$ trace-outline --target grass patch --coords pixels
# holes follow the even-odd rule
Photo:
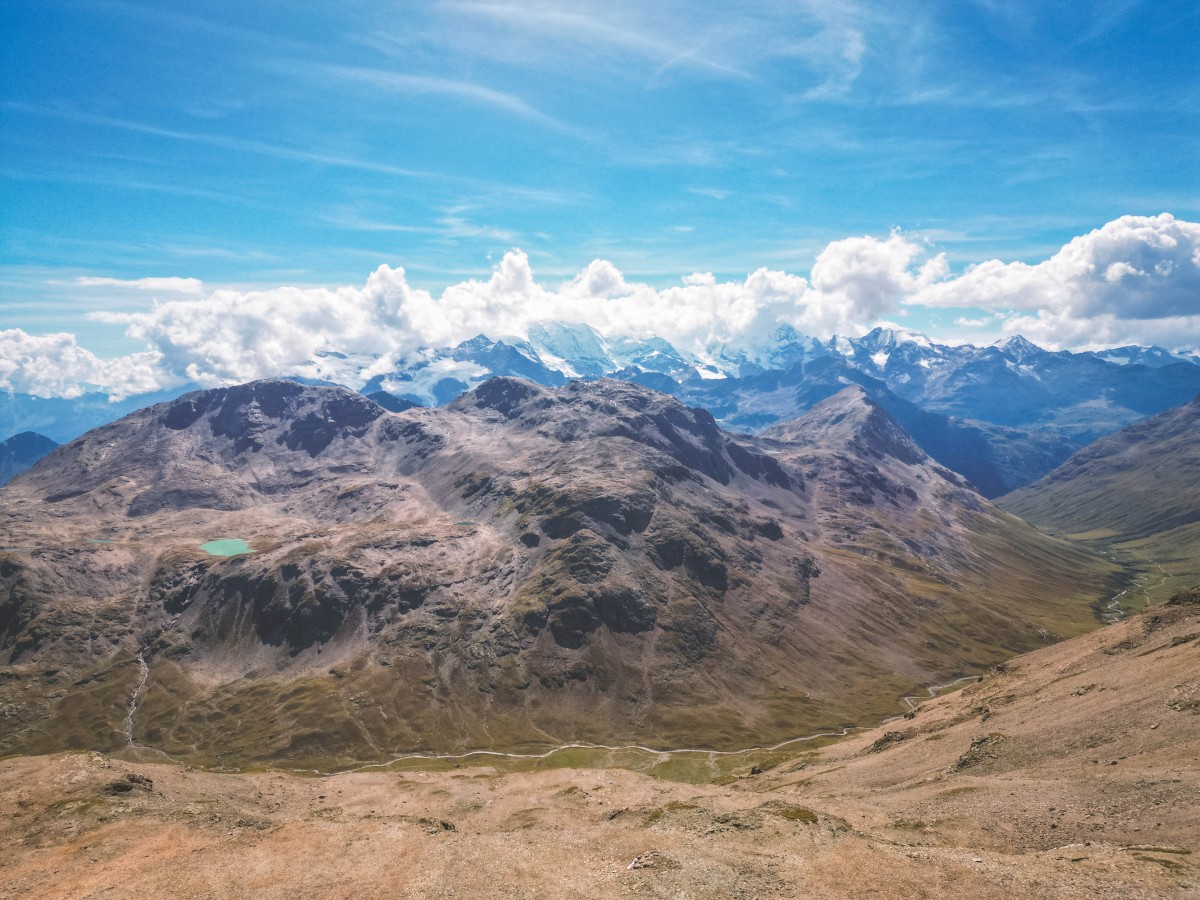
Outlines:
[[[1155,863],[1167,869],[1175,874],[1182,874],[1186,871],[1186,867],[1177,861],[1172,859],[1166,859],[1139,853],[1133,853],[1134,858],[1144,862]]]
[[[818,814],[811,809],[801,806],[789,804],[771,807],[763,807],[769,812],[786,820],[808,825],[815,824],[820,820]]]
[[[689,759],[683,755],[678,755],[658,763],[645,772],[651,776],[669,781],[692,784],[711,783],[712,778],[715,777],[707,757],[701,757]]]

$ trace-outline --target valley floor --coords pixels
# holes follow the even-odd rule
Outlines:
[[[635,896],[681,898],[995,897],[1122,898],[1200,897],[1200,604],[1152,608],[1132,618],[1017,659],[961,691],[927,701],[912,715],[814,751],[799,750],[756,775],[747,770],[707,783],[672,781],[620,768],[499,770],[484,763],[381,769],[318,777],[271,771],[229,774],[80,753],[0,761],[0,896],[38,898],[126,896],[167,897],[543,898]]]

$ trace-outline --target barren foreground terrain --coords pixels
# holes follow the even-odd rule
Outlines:
[[[914,714],[827,746],[720,758],[686,752],[637,763],[633,756],[566,751],[543,759],[406,760],[385,768],[321,775],[268,771],[225,773],[84,753],[9,758],[0,763],[0,894],[7,897],[614,897],[1200,897],[1200,604],[1183,600],[1018,659],[960,691],[921,703]],[[604,758],[634,766],[579,766]]]

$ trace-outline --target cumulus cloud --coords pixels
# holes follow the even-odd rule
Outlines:
[[[99,358],[78,344],[74,335],[67,333],[30,335],[20,329],[0,330],[0,388],[40,396],[76,397],[90,390],[104,390],[115,400],[172,385],[172,378],[159,367],[159,354],[153,351],[107,360]]]
[[[810,300],[806,318],[813,333],[845,331],[847,325],[864,326],[897,309],[902,301],[947,275],[948,267],[944,253],[929,259],[914,270],[914,266],[923,251],[920,246],[895,232],[884,242],[871,237],[850,238],[830,243],[818,256],[810,274],[815,294]]]
[[[1124,216],[1070,242],[1051,258],[1035,265],[994,260],[979,264],[958,277],[917,290],[905,301],[913,305],[1012,310],[1002,325],[1006,334],[1022,333],[1034,341],[1062,348],[1089,349],[1120,343],[1157,343],[1175,349],[1200,345],[1200,224],[1178,220],[1168,214],[1149,217]]]
[[[11,330],[0,344],[0,385],[44,395],[78,393],[85,384],[123,394],[186,382],[212,386],[293,373],[354,384],[391,371],[402,361],[483,334],[494,338],[527,336],[534,325],[551,321],[588,324],[606,336],[659,337],[703,359],[710,351],[764,347],[781,324],[813,337],[860,334],[915,305],[975,311],[956,320],[964,328],[991,325],[1053,347],[1084,349],[1127,343],[1156,343],[1175,350],[1200,347],[1200,225],[1165,216],[1121,218],[1074,240],[1042,263],[988,261],[954,276],[944,256],[896,231],[885,237],[853,237],[828,243],[815,260],[808,278],[761,267],[742,280],[720,281],[710,273],[693,273],[664,289],[628,280],[612,262],[596,259],[570,280],[553,286],[538,281],[525,253],[508,252],[487,277],[453,284],[437,296],[409,284],[403,268],[381,265],[359,286],[194,293],[193,279],[145,279],[123,285],[167,281],[179,295],[142,312],[93,313],[96,320],[124,325],[128,335],[146,343],[146,352],[115,360],[99,360],[68,335],[33,336]]]
[[[363,380],[422,348],[451,346],[476,335],[525,337],[533,324],[550,321],[588,324],[607,335],[660,336],[684,350],[702,355],[711,346],[761,343],[783,323],[817,336],[861,332],[881,315],[898,310],[905,296],[941,276],[945,269],[942,256],[918,264],[923,249],[897,233],[883,240],[866,236],[830,243],[814,265],[812,285],[803,277],[762,268],[741,281],[721,282],[706,272],[685,276],[678,285],[662,289],[628,281],[613,263],[597,259],[567,283],[549,288],[536,280],[527,255],[517,249],[505,255],[487,280],[470,280],[447,287],[438,298],[408,284],[403,268],[380,266],[361,288],[284,288],[247,292],[219,290],[204,298],[171,300],[143,313],[96,313],[97,320],[126,325],[129,336],[145,341],[170,374],[207,386],[281,374]]]
[[[143,313],[96,313],[94,320],[127,325],[127,335],[144,341],[158,356],[160,366],[166,372],[207,387],[274,375],[299,374],[325,375],[318,360],[324,353],[379,355],[394,351],[416,333],[410,315],[424,316],[429,295],[410,291],[401,270],[380,266],[361,288],[283,288],[246,292],[219,290],[202,299],[172,300]]]

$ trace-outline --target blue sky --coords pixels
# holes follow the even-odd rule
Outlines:
[[[520,247],[540,281],[568,280],[595,258],[611,260],[628,279],[662,287],[693,271],[739,281],[761,266],[807,276],[822,248],[846,237],[900,233],[945,259],[951,274],[984,260],[1042,263],[1070,240],[1125,215],[1200,219],[1200,74],[1200,9],[1191,4],[1101,0],[1086,5],[959,0],[952,2],[869,2],[625,3],[172,2],[24,0],[6,7],[0,75],[0,328],[72,333],[100,355],[138,351],[145,343],[124,335],[125,324],[87,319],[91,312],[137,313],[153,301],[198,293],[123,287],[118,282],[176,277],[241,290],[289,285],[360,285],[380,263],[404,267],[409,284],[435,292],[468,278],[484,279],[506,252]],[[905,324],[960,336],[978,309],[966,303],[904,308]]]

